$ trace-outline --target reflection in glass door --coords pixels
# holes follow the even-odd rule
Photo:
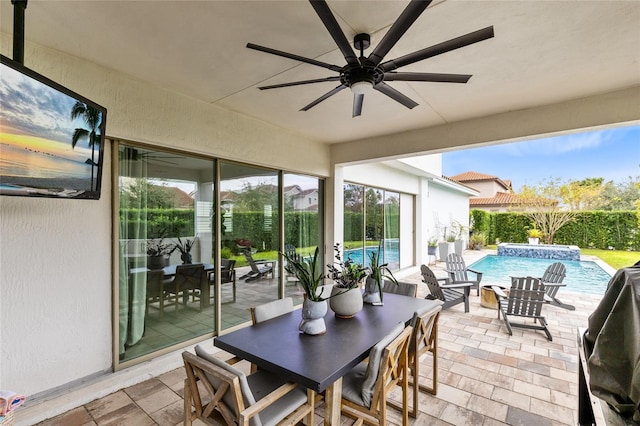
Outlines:
[[[230,301],[223,298],[221,306],[221,328],[226,329],[250,320],[250,307],[279,298],[278,267],[279,235],[279,188],[277,171],[228,162],[220,162],[221,259],[224,263],[233,263],[235,276],[233,284],[236,289],[234,298]]]
[[[369,266],[371,253],[378,250],[378,246],[381,245],[381,260],[389,265],[391,270],[396,270],[400,268],[400,193],[353,184],[345,183],[344,188],[344,231],[345,257],[349,256],[352,260],[365,266]]]
[[[317,178],[307,176],[285,173],[283,179],[284,209],[284,231],[285,253],[295,253],[306,258],[312,256],[318,246],[322,247],[322,230],[323,216],[322,181]],[[284,278],[285,296],[294,298],[294,304],[301,304],[303,300],[303,292],[290,268],[285,264],[284,268],[285,274]],[[320,258],[318,266],[324,265],[324,260]]]
[[[124,362],[153,353],[201,336],[214,333],[215,301],[211,286],[211,275],[213,268],[212,222],[214,161],[170,152],[165,152],[118,144],[119,243],[119,294],[118,342],[120,361]]]
[[[351,184],[344,184],[344,223],[343,234],[345,253],[345,258],[350,255],[352,259],[363,259],[364,253],[364,187],[359,185]]]
[[[383,262],[388,264],[390,270],[396,270],[400,268],[400,194],[395,192],[385,191],[384,194],[384,232],[383,255]]]

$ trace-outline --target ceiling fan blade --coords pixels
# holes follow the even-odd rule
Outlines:
[[[368,58],[374,65],[378,65],[386,55],[421,14],[429,5],[432,0],[412,0],[402,13],[387,32],[369,56]]]
[[[381,82],[373,86],[374,89],[377,90],[395,100],[410,109],[411,109],[418,105],[417,103],[392,87],[388,85],[383,82]]]
[[[359,61],[356,56],[350,44],[345,35],[327,4],[325,0],[309,0],[312,6],[334,40],[349,65],[358,65]]]
[[[308,80],[292,82],[273,85],[263,86],[258,87],[258,89],[262,90],[278,88],[295,86],[300,85],[310,84],[323,82],[338,81],[340,80],[340,76],[333,76],[330,77],[319,79]]]
[[[426,48],[383,63],[380,66],[385,72],[392,71],[398,68],[444,53],[479,42],[494,37],[493,25],[485,28]]]
[[[246,46],[247,48],[264,52],[291,59],[325,68],[338,72],[342,71],[342,67],[334,65],[308,58],[282,51],[250,43],[249,42]]]
[[[354,94],[353,103],[353,107],[352,118],[356,117],[361,115],[362,111],[363,102],[364,98],[364,94]]]
[[[346,88],[348,86],[341,84],[312,102],[301,109],[300,111],[307,111],[321,102],[325,100],[331,96]]]
[[[455,74],[433,73],[403,72],[388,72],[384,74],[384,81],[406,81],[429,82],[463,83],[467,83],[472,76],[473,75]]]

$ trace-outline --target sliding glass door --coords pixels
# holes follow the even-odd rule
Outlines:
[[[304,256],[310,256],[317,246],[323,247],[323,181],[317,178],[243,164],[207,158],[120,142],[117,146],[117,172],[118,210],[117,221],[119,258],[117,287],[118,301],[116,316],[118,366],[126,366],[214,335],[220,331],[250,322],[250,307],[286,296],[293,297],[296,304],[302,304],[303,292],[281,262],[280,252],[291,249]]]
[[[280,298],[278,277],[279,225],[279,175],[277,171],[240,164],[220,161],[220,172],[221,248],[221,258],[235,261],[236,284],[241,293],[241,297],[236,296],[236,303],[223,303],[221,309],[221,328],[226,329],[250,320],[250,307]]]
[[[215,332],[214,323],[216,304],[210,286],[213,270],[213,247],[212,216],[214,188],[214,161],[171,152],[163,152],[120,144],[118,150],[119,238],[119,357],[122,362],[141,357],[198,337]]]
[[[380,257],[383,262],[388,264],[391,270],[396,270],[400,268],[400,193],[349,183],[344,184],[344,231],[345,257],[348,256],[353,260],[366,266],[370,266],[370,258],[371,252],[381,249]]]
[[[316,248],[322,246],[323,200],[322,196],[323,192],[322,181],[318,178],[295,174],[285,173],[283,177],[284,211],[284,250],[290,254],[295,253],[306,258],[313,256]],[[291,269],[285,263],[284,268],[285,273],[284,282],[285,286],[284,290],[285,296],[292,297],[296,305],[302,303],[304,293],[301,288]],[[324,263],[322,256],[317,264],[320,268]]]

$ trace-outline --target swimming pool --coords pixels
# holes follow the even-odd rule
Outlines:
[[[488,255],[468,267],[483,273],[481,284],[495,284],[510,287],[510,276],[528,276],[541,277],[548,265],[557,261],[552,259],[542,259],[504,256]],[[593,261],[580,261],[562,260],[567,269],[567,274],[563,282],[567,286],[560,289],[572,292],[603,295],[611,276]]]
[[[365,248],[366,252],[365,258],[363,262],[363,249],[357,249],[345,250],[343,256],[344,259],[350,258],[354,262],[365,266],[370,266],[370,253],[379,251],[377,246],[369,246]],[[383,259],[384,263],[387,263],[390,269],[394,270],[399,268],[399,244],[388,244],[385,251],[384,246],[382,250]]]

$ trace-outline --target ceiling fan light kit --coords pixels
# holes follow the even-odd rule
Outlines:
[[[248,43],[248,48],[318,66],[337,72],[337,76],[257,87],[263,90],[333,81],[341,84],[304,107],[300,111],[307,111],[319,103],[348,87],[353,94],[353,117],[361,116],[364,95],[376,90],[410,109],[419,104],[386,83],[390,81],[465,83],[472,77],[466,74],[455,74],[408,72],[396,72],[398,68],[418,62],[428,58],[494,37],[493,26],[488,27],[417,51],[397,58],[382,62],[384,58],[409,28],[429,5],[432,0],[412,0],[393,24],[368,57],[364,57],[364,50],[370,46],[370,34],[360,33],[355,35],[353,45],[361,56],[357,57],[325,0],[309,0],[312,6],[339,48],[347,63],[343,66],[335,65],[283,51]]]
[[[370,93],[373,89],[373,83],[368,81],[358,81],[353,83],[350,87],[352,93],[358,95],[362,95]]]

